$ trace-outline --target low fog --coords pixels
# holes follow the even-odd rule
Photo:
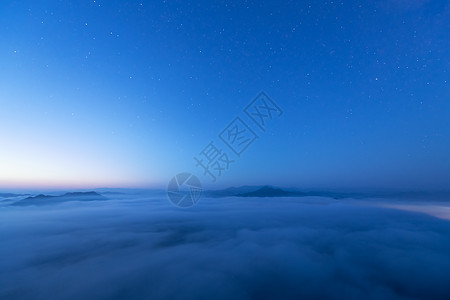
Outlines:
[[[180,209],[173,206],[163,197],[131,197],[107,201],[69,202],[44,207],[0,205],[0,299],[259,299],[447,299],[450,294],[450,221],[420,213],[326,198],[244,198],[202,199],[198,205],[188,209]]]

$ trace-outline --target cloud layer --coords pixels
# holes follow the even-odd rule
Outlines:
[[[85,203],[67,203],[52,207],[0,207],[0,298],[11,299],[275,299],[443,299],[450,294],[450,223],[424,214],[360,205],[323,198],[299,199],[203,199],[195,208],[184,210],[169,206],[167,199],[131,199],[118,201]]]

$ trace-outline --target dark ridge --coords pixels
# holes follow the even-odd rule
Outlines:
[[[249,192],[237,194],[236,196],[241,197],[284,197],[295,196],[296,193],[283,190],[280,188],[273,187],[269,186],[263,186],[257,190]]]
[[[239,187],[230,187],[225,189],[219,190],[212,190],[206,191],[205,190],[204,195],[208,197],[223,197],[236,196],[236,195],[255,191],[261,188],[263,186],[241,186]]]
[[[40,194],[36,196],[31,196],[24,199],[16,202],[10,205],[17,206],[40,205],[56,204],[71,201],[94,201],[107,200],[109,199],[96,192],[92,191],[90,192],[71,192],[58,196]]]
[[[364,198],[373,197],[374,195],[370,194],[348,193],[331,192],[323,191],[303,191],[296,189],[291,188],[289,189],[284,189],[277,187],[267,185],[265,186],[250,186],[232,187],[220,190],[205,191],[205,196],[210,197],[216,198],[225,197],[328,197],[336,199],[353,198]]]
[[[103,197],[102,195],[94,191],[91,191],[87,192],[70,192],[58,197]]]

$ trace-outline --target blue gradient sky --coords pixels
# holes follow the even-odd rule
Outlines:
[[[218,188],[230,185],[269,184],[306,188],[355,189],[441,190],[450,186],[450,93],[449,85],[450,53],[450,6],[448,1],[422,0],[383,0],[373,4],[365,1],[195,1],[1,1],[0,6],[0,159],[0,188],[20,188],[163,187],[173,175],[185,171],[196,173],[205,186]],[[242,116],[242,110],[262,89],[283,109],[284,114],[270,123],[266,133],[258,132],[260,137],[213,185],[192,160],[235,116]]]

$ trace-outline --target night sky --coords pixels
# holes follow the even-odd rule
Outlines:
[[[270,184],[286,187],[365,190],[441,190],[450,186],[450,1],[430,0],[331,1],[6,1],[0,3],[0,188],[23,188],[164,187],[173,175],[182,172],[193,172],[206,187],[219,188],[234,185]],[[237,117],[248,125],[258,137],[239,157],[220,140],[220,133]],[[194,159],[212,141],[234,161],[213,183]],[[266,123],[264,132],[243,111],[263,90],[282,111]]]

